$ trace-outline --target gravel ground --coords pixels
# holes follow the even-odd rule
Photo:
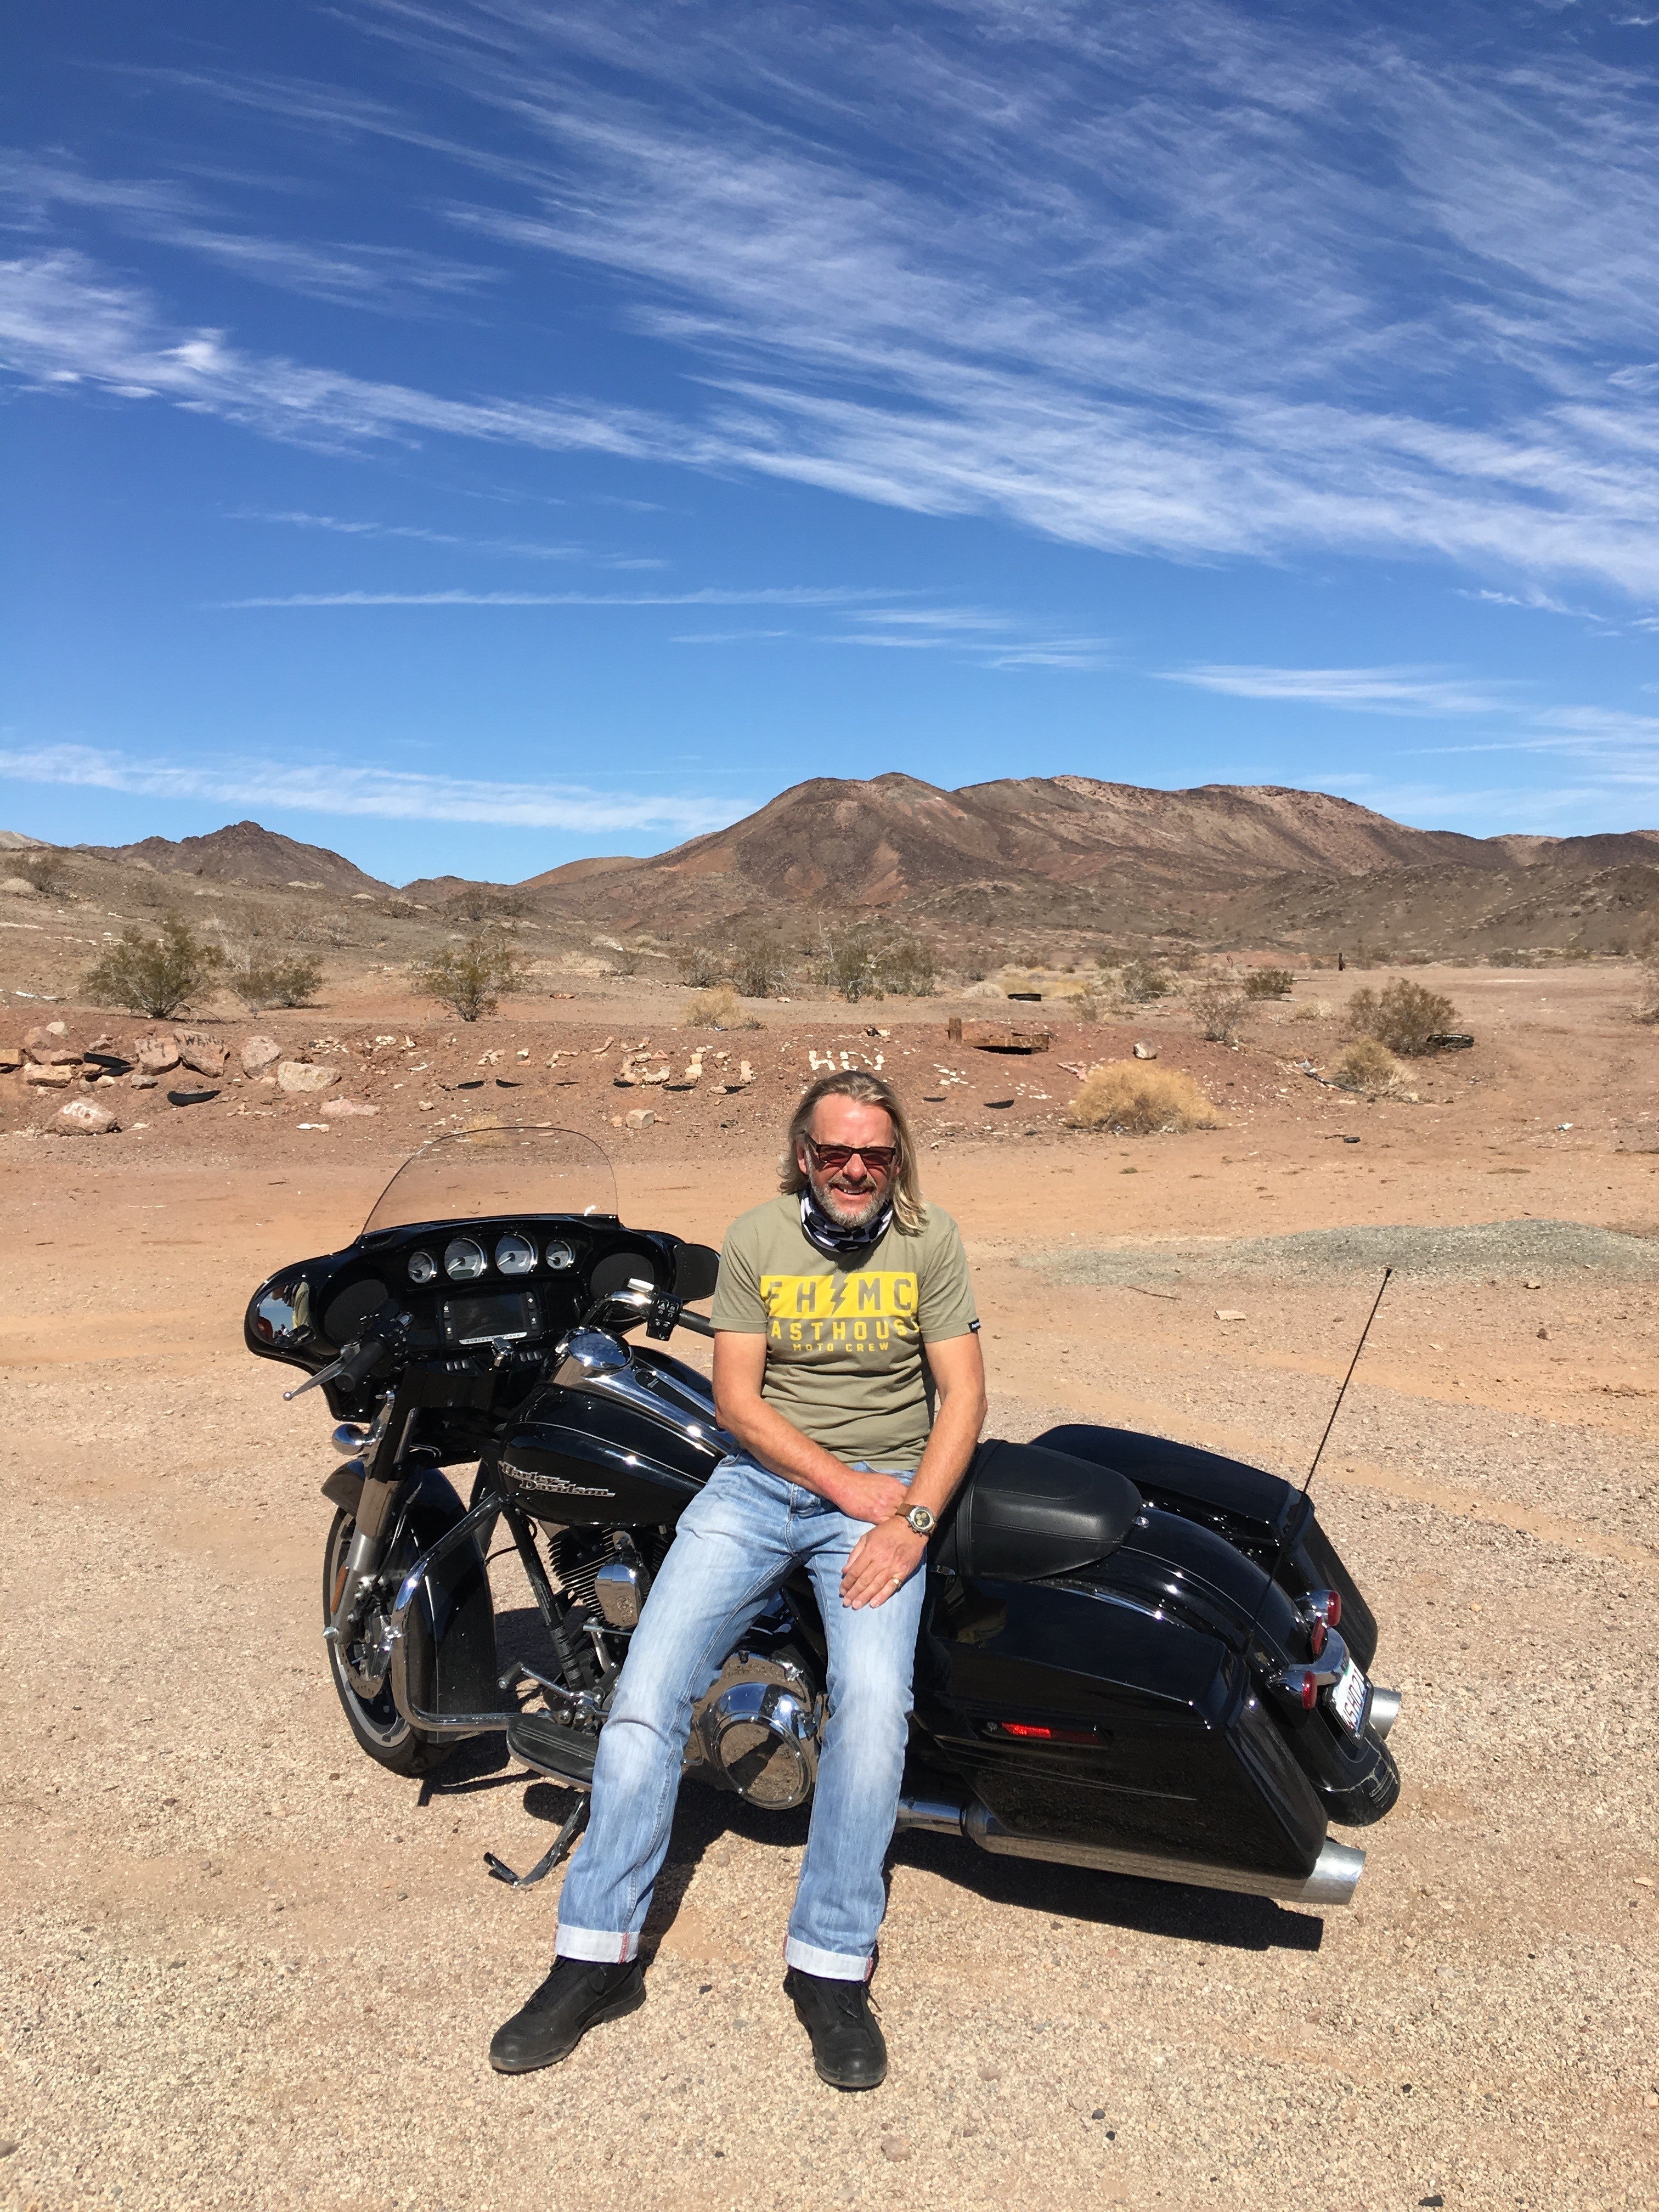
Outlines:
[[[0,2077],[0,2203],[21,2211],[306,2206],[319,2212],[514,2212],[571,2197],[594,2207],[777,2208],[917,2201],[1049,2212],[1056,2203],[1261,2212],[1296,2205],[1646,2211],[1659,2197],[1655,1911],[1656,1437],[1642,1401],[1585,1400],[1573,1419],[1436,1396],[1407,1378],[1383,1323],[1320,1475],[1320,1510],[1384,1623],[1378,1675],[1403,1687],[1401,1806],[1364,1838],[1370,1861],[1353,1908],[1326,1916],[1257,1900],[988,1859],[935,1837],[898,1839],[878,1992],[895,2066],[882,2092],[852,2100],[818,2086],[781,1987],[781,1943],[805,1829],[688,1788],[651,1923],[647,2007],[590,2037],[563,2069],[516,2082],[489,2073],[487,2039],[545,1969],[558,1881],[516,1895],[483,1877],[484,1849],[526,1864],[568,1801],[489,1748],[467,1752],[424,1786],[388,1778],[355,1752],[328,1686],[317,1633],[326,1418],[242,1355],[234,1324],[264,1253],[228,1186],[219,1214],[170,1217],[145,1249],[89,1224],[90,1255],[46,1288],[9,1262],[9,1289],[56,1319],[3,1369],[9,1726],[0,1831],[5,2067]],[[1204,1334],[1210,1280],[1171,1301],[1056,1284],[1006,1254],[980,1268],[1000,1432],[1028,1435],[1060,1419],[1130,1419],[1301,1473],[1330,1405],[1328,1370],[1285,1365],[1280,1343],[1328,1337],[1338,1268],[1261,1282],[1240,1332]],[[1468,1273],[1427,1290],[1413,1328],[1476,1301]],[[1587,1305],[1632,1295],[1607,1268],[1579,1285]],[[1543,1268],[1529,1244],[1490,1273]],[[525,1603],[505,1567],[500,1601]]]
[[[1659,1282],[1659,1242],[1575,1222],[1528,1218],[1446,1227],[1406,1224],[1360,1224],[1256,1238],[1190,1238],[1032,1256],[1026,1263],[1057,1271],[1063,1280],[1097,1284],[1161,1284],[1197,1271],[1217,1275],[1258,1277],[1270,1281],[1333,1283],[1360,1274],[1378,1275],[1385,1265],[1430,1282],[1463,1282],[1589,1269],[1614,1281]]]

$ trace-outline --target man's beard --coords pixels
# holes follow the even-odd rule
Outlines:
[[[885,1185],[872,1179],[859,1194],[831,1188],[829,1179],[819,1172],[811,1172],[808,1178],[814,1200],[824,1214],[838,1227],[848,1230],[860,1228],[869,1223],[883,1204],[885,1194]]]

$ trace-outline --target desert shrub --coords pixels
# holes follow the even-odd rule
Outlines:
[[[1197,1083],[1183,1072],[1132,1060],[1105,1062],[1090,1071],[1063,1117],[1067,1127],[1137,1135],[1220,1127],[1212,1103]]]
[[[1332,1010],[1328,1000],[1304,1000],[1295,1007],[1290,1018],[1294,1022],[1301,1024],[1314,1024],[1328,1018]]]
[[[477,924],[505,922],[523,914],[526,902],[520,894],[488,884],[466,884],[444,902],[441,911],[449,920]]]
[[[626,945],[615,945],[608,948],[611,957],[611,973],[620,977],[631,977],[637,975],[641,964],[642,955],[637,948]]]
[[[1263,965],[1246,970],[1241,979],[1243,995],[1249,1000],[1281,1000],[1289,996],[1292,988],[1294,978],[1291,971],[1285,968]]]
[[[875,978],[880,991],[896,995],[931,995],[936,987],[937,957],[933,946],[921,936],[902,935],[889,941],[878,950],[875,960]]]
[[[1644,962],[1641,972],[1641,981],[1635,1008],[1635,1017],[1639,1022],[1659,1024],[1659,952],[1650,952]]]
[[[250,954],[227,963],[226,979],[232,991],[250,1012],[257,1013],[272,1008],[295,1008],[310,1001],[320,984],[322,970],[319,962],[301,954],[289,956]]]
[[[347,933],[343,923],[325,915],[311,915],[302,917],[293,924],[289,933],[290,941],[296,945],[322,945],[332,949],[340,949],[347,942]]]
[[[417,995],[432,998],[468,1024],[495,1011],[500,995],[519,987],[523,978],[514,950],[499,928],[485,927],[457,947],[449,948],[411,966],[411,987]]]
[[[1391,979],[1379,994],[1365,988],[1353,994],[1346,1012],[1349,1027],[1358,1036],[1371,1036],[1396,1054],[1413,1056],[1431,1051],[1433,1036],[1455,1028],[1459,1016],[1450,999],[1398,975]]]
[[[1350,1042],[1332,1072],[1336,1081],[1373,1096],[1387,1091],[1397,1082],[1402,1072],[1393,1054],[1376,1038],[1366,1036]]]
[[[729,978],[729,963],[725,955],[713,947],[700,943],[682,946],[678,951],[676,960],[680,981],[696,989],[708,989]]]
[[[1065,1002],[1065,1007],[1073,1019],[1082,1024],[1095,1024],[1102,1019],[1105,1012],[1105,1003],[1093,986],[1087,986]]]
[[[64,856],[53,848],[44,848],[21,855],[24,866],[37,894],[52,899],[65,900],[71,896],[64,872]]]
[[[199,939],[183,918],[174,914],[163,919],[158,936],[149,939],[132,927],[86,971],[82,988],[93,1004],[121,1006],[153,1018],[167,1018],[186,1010],[211,986],[226,963],[221,949]]]
[[[1249,1010],[1249,998],[1231,977],[1219,977],[1188,991],[1187,1001],[1200,1035],[1207,1040],[1232,1045],[1239,1041],[1243,1024]]]
[[[679,1019],[681,1027],[722,1030],[760,1029],[763,1025],[756,1017],[743,1011],[736,988],[728,981],[696,995],[687,1002]]]
[[[748,998],[766,998],[774,995],[787,979],[789,963],[787,951],[781,936],[774,930],[760,927],[741,933],[734,947],[729,970],[739,993]]]
[[[824,928],[817,957],[813,963],[815,980],[853,1003],[878,990],[876,974],[877,945],[870,925],[860,922]]]
[[[382,902],[381,911],[388,918],[398,920],[411,920],[419,910],[415,902],[401,896],[391,896]]]
[[[1139,958],[1125,963],[1119,975],[1118,989],[1125,1000],[1136,1004],[1148,1003],[1169,995],[1174,988],[1171,977],[1154,962]]]

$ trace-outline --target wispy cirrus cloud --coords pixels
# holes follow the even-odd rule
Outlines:
[[[1164,679],[1231,696],[1321,705],[1371,713],[1435,716],[1493,714],[1513,705],[1513,686],[1479,685],[1425,668],[1402,666],[1341,668],[1285,668],[1240,664],[1215,664],[1158,672]]]
[[[908,9],[666,5],[540,9],[519,0],[370,0],[355,20],[385,42],[386,96],[249,78],[215,85],[312,146],[397,143],[442,168],[441,234],[541,279],[599,271],[622,319],[685,376],[653,408],[556,390],[538,398],[441,393],[266,356],[175,320],[91,261],[32,253],[14,267],[9,358],[38,380],[158,398],[310,444],[456,437],[773,476],[930,515],[988,514],[1075,544],[1191,560],[1285,560],[1318,550],[1431,558],[1547,588],[1565,576],[1659,600],[1659,458],[1652,366],[1659,356],[1659,115],[1638,76],[1475,11],[1420,33],[1363,13],[1322,22],[1208,0],[1105,11],[1060,0],[961,0]],[[125,219],[186,224],[189,212],[148,203]]]
[[[507,591],[483,592],[458,588],[420,592],[355,590],[252,596],[214,603],[222,610],[413,607],[589,608],[662,608],[708,606],[779,605],[801,607],[843,607],[872,594],[854,587],[775,586],[749,589],[708,587],[680,592],[602,592],[587,591],[544,592]]]
[[[228,519],[283,525],[355,538],[403,540],[502,557],[542,562],[582,562],[594,565],[634,570],[661,568],[668,564],[657,556],[621,555],[577,544],[556,544],[496,538],[483,538],[437,530],[425,526],[292,511],[243,508],[228,510]]]
[[[0,750],[0,779],[85,788],[179,801],[210,800],[234,805],[404,821],[483,824],[585,832],[645,830],[685,836],[725,826],[759,803],[751,798],[715,801],[695,796],[599,791],[580,784],[497,781],[362,767],[336,761],[221,763],[179,763],[75,744]]]

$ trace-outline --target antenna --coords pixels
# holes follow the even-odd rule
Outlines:
[[[1382,1279],[1313,1458],[1299,1495],[1306,1498],[1327,1442],[1332,1431],[1394,1270],[1392,1264],[1385,1266]],[[1287,1524],[1246,1634],[1246,1660],[1248,1664],[1250,1646],[1270,1589],[1273,1587],[1289,1547],[1289,1528]]]

